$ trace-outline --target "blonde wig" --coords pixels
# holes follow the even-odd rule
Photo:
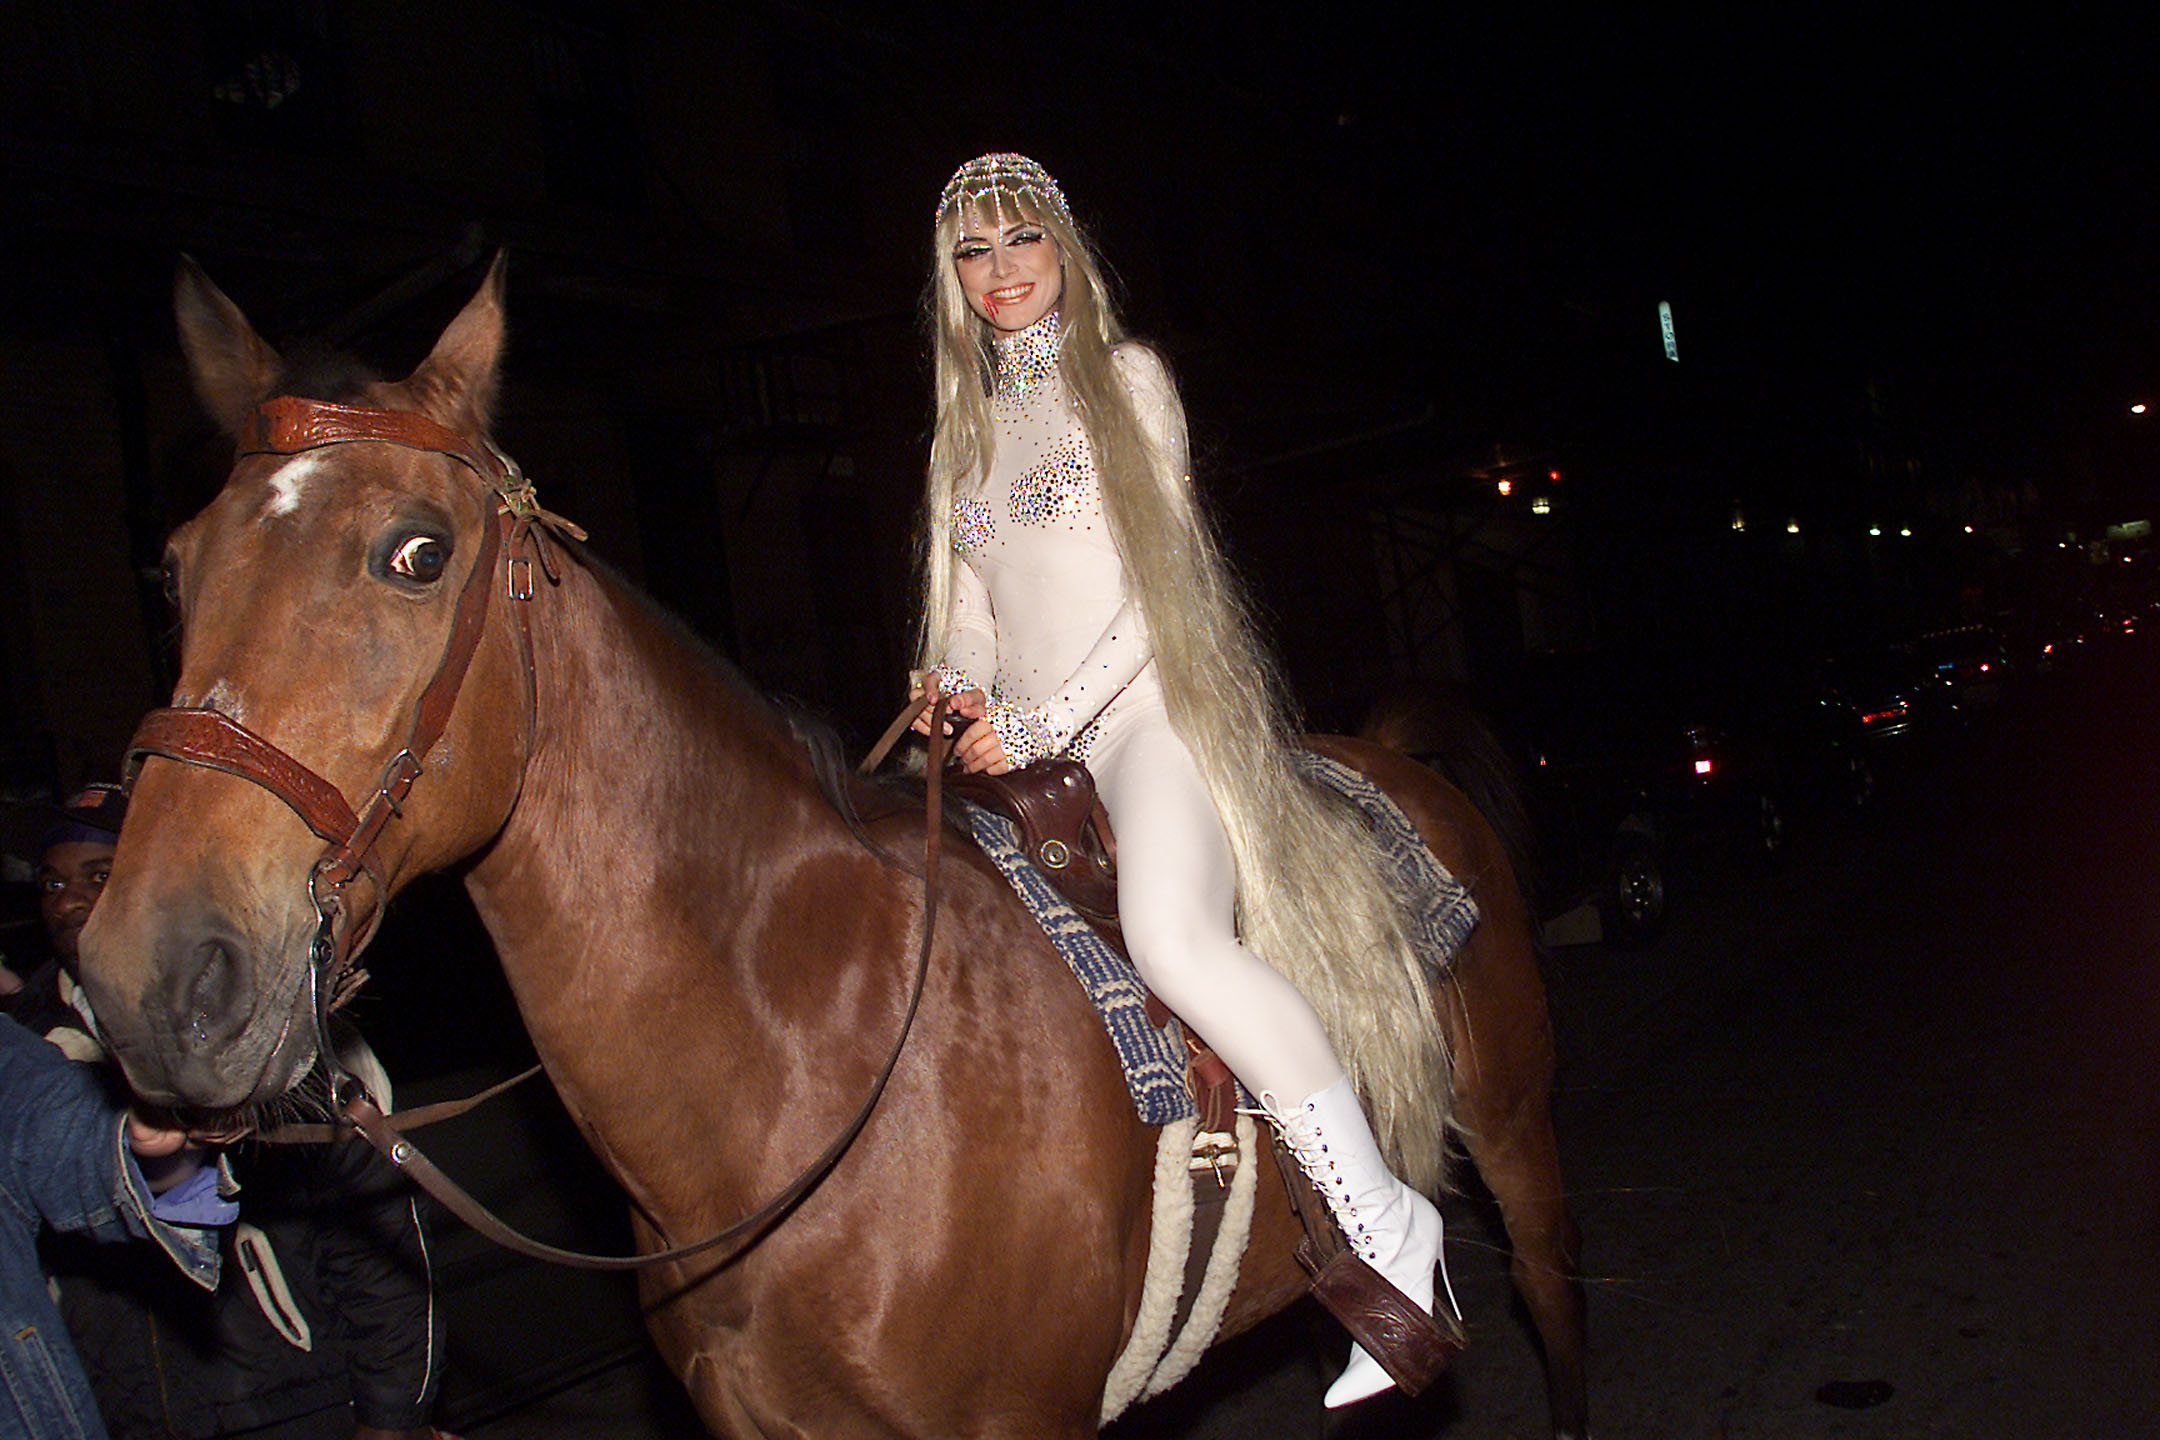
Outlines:
[[[1020,217],[1041,224],[1058,245],[1064,270],[1059,371],[1092,446],[1112,537],[1149,630],[1171,724],[1195,757],[1230,839],[1236,869],[1239,931],[1246,944],[1299,988],[1317,1010],[1343,1065],[1364,1098],[1383,1150],[1406,1181],[1432,1195],[1443,1180],[1449,1061],[1437,1022],[1432,979],[1421,964],[1365,824],[1347,803],[1302,778],[1291,755],[1299,733],[1285,688],[1195,498],[1190,477],[1147,436],[1114,352],[1127,341],[1096,254],[1056,193],[1006,170],[994,185],[948,191],[937,219],[927,311],[933,337],[937,410],[922,525],[924,598],[918,665],[938,664],[951,609],[953,502],[962,485],[992,464],[993,330],[968,308],[952,258],[966,211],[990,228]]]

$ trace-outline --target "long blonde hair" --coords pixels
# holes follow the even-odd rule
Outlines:
[[[1147,625],[1171,723],[1196,759],[1230,839],[1237,875],[1239,931],[1248,944],[1312,1002],[1373,1118],[1376,1135],[1404,1179],[1430,1193],[1443,1181],[1448,1059],[1438,1028],[1431,978],[1416,953],[1364,822],[1346,803],[1302,778],[1291,755],[1299,730],[1287,692],[1179,462],[1151,441],[1138,415],[1118,355],[1136,345],[1122,327],[1094,249],[1059,205],[1042,204],[1026,188],[960,196],[937,217],[927,309],[933,339],[937,409],[922,522],[924,599],[917,664],[936,665],[950,618],[953,503],[962,487],[992,464],[993,330],[969,309],[952,258],[967,207],[988,227],[1013,214],[1041,224],[1058,245],[1064,268],[1059,371],[1093,451],[1112,537]]]

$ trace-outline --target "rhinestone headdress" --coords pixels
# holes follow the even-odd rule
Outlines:
[[[1064,224],[1072,224],[1069,208],[1056,181],[1039,163],[1024,155],[1000,152],[983,155],[960,166],[942,191],[935,216],[939,220],[962,203],[999,195],[1027,198]]]

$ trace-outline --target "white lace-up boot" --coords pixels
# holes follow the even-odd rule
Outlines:
[[[1443,1231],[1441,1213],[1423,1196],[1396,1178],[1382,1157],[1358,1099],[1347,1077],[1286,1110],[1271,1092],[1262,1092],[1260,1104],[1295,1159],[1323,1196],[1354,1252],[1429,1314],[1433,1311],[1436,1267],[1440,1261]],[[1338,1409],[1394,1387],[1394,1380],[1363,1347],[1354,1345],[1348,1366],[1326,1393],[1325,1405]]]

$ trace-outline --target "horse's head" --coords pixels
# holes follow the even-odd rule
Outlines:
[[[328,408],[288,398],[282,363],[234,304],[189,262],[175,293],[179,326],[199,395],[240,444],[237,462],[219,496],[171,538],[166,581],[183,619],[181,670],[171,711],[155,712],[135,742],[141,764],[110,882],[80,940],[86,986],[106,1035],[138,1093],[163,1102],[222,1112],[277,1096],[303,1075],[316,1053],[319,990],[332,979],[310,956],[327,909],[341,939],[363,938],[402,882],[474,851],[500,828],[516,796],[529,727],[525,664],[504,597],[464,628],[477,642],[459,683],[437,684],[460,612],[503,585],[501,497],[480,471],[501,464],[484,437],[503,333],[500,261],[424,362],[402,382],[352,381]],[[322,865],[354,814],[382,821],[341,863]],[[403,426],[415,439],[322,437],[342,424]]]

